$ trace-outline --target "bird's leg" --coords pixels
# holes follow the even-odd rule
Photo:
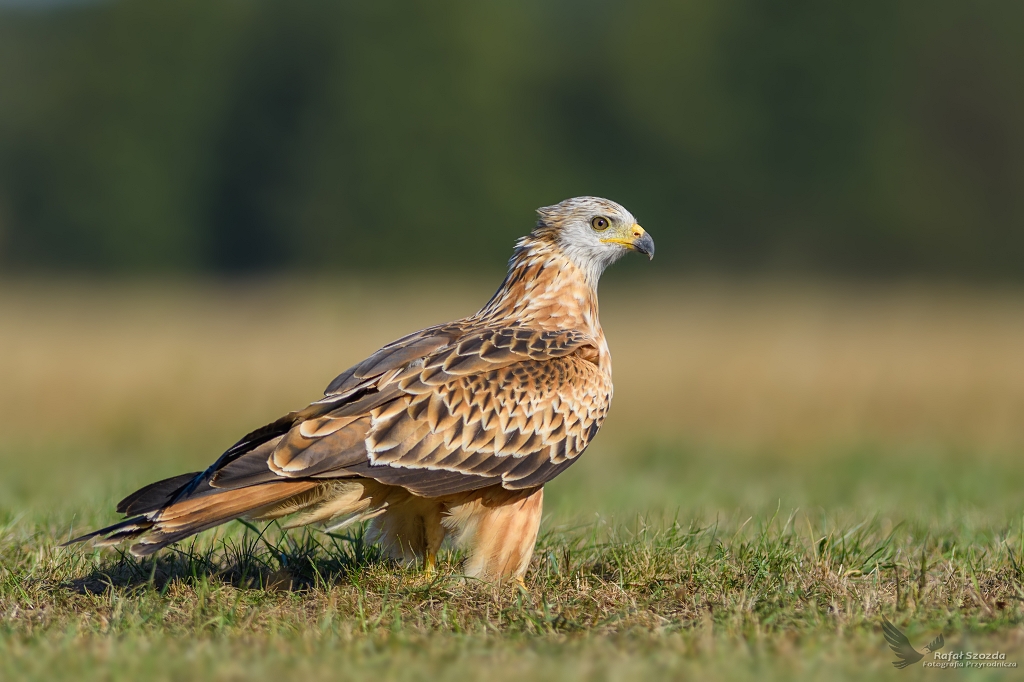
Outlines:
[[[513,580],[519,583],[527,572],[537,538],[541,518],[543,495],[543,488],[518,491],[507,491],[495,486],[475,493],[452,509],[451,517],[458,544],[468,552],[462,571],[467,577],[480,579],[490,583],[507,584]]]
[[[429,512],[423,516],[425,548],[423,568],[427,577],[433,577],[436,570],[437,555],[445,536],[445,530],[441,522],[442,518],[442,511],[439,504],[437,509]]]

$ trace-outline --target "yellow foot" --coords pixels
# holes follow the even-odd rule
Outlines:
[[[515,583],[521,590],[528,591],[523,577],[519,576],[515,578]]]
[[[424,572],[428,578],[433,577],[436,567],[436,554],[428,553],[424,559]]]

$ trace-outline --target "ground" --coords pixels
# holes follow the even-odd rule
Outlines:
[[[436,576],[386,564],[354,528],[340,535],[233,523],[142,563],[118,552],[56,547],[73,532],[111,521],[113,502],[136,485],[203,465],[241,433],[313,398],[335,373],[407,330],[467,313],[489,293],[486,283],[462,280],[397,283],[379,293],[374,282],[106,283],[17,281],[0,287],[0,467],[0,679],[559,679],[925,679],[944,675],[1014,680],[1016,670],[895,670],[879,624],[883,614],[905,631],[918,651],[942,632],[946,651],[998,652],[1024,666],[1024,419],[1024,293],[901,285],[875,288],[819,282],[640,281],[623,277],[604,286],[601,311],[615,361],[616,396],[607,426],[584,458],[549,487],[542,536],[524,589],[468,584],[458,578],[458,556],[446,555]]]

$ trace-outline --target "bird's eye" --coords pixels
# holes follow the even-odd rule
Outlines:
[[[610,224],[608,219],[601,216],[599,216],[592,219],[591,223],[593,228],[598,231],[602,231],[608,228]]]

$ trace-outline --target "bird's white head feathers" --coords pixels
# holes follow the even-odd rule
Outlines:
[[[531,236],[554,241],[561,252],[583,271],[588,281],[595,285],[605,269],[629,251],[637,251],[653,258],[654,242],[629,211],[616,202],[598,197],[585,196],[568,199],[557,204],[538,209],[539,222]]]

